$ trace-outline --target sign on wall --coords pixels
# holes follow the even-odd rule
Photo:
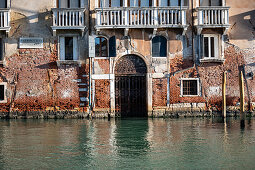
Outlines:
[[[43,48],[43,38],[36,38],[32,37],[34,38],[20,38],[19,44],[19,48]]]

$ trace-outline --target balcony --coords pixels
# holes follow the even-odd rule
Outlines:
[[[79,9],[69,8],[54,8],[53,10],[52,8],[53,14],[53,24],[52,29],[55,36],[56,34],[56,30],[80,30],[83,32],[84,32],[85,26],[85,14],[84,16],[85,9],[77,8]]]
[[[223,28],[225,33],[224,32],[224,35],[230,26],[229,21],[229,8],[231,7],[199,7],[197,8],[198,14],[198,22],[197,27],[199,35],[200,34],[203,28]]]
[[[153,29],[162,28],[187,28],[186,19],[186,13],[187,7],[152,7],[148,8],[140,7],[123,7],[119,8],[100,8],[96,9],[97,19],[95,28],[98,30],[103,29],[126,28],[124,29],[133,28],[155,28]]]
[[[7,32],[8,33],[10,29],[10,9],[4,9],[6,8],[2,9],[4,8],[0,9],[0,31],[2,31],[2,30]]]

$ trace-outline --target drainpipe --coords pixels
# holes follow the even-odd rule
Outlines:
[[[191,0],[192,4],[192,10],[191,8],[192,12],[191,10],[192,14],[192,52],[194,63],[195,65],[196,60],[195,56],[194,41],[194,3],[193,5],[194,1],[195,0]]]

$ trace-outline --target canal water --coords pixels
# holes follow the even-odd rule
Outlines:
[[[245,128],[240,128],[240,120],[232,118],[223,123],[221,119],[204,118],[184,119],[134,119],[90,120],[0,120],[0,169],[255,169],[255,119],[247,119]]]

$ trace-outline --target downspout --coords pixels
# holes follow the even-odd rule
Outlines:
[[[192,10],[191,8],[192,16],[192,52],[194,63],[195,66],[196,64],[195,52],[194,45],[194,3],[193,5],[194,1],[195,0],[191,0],[192,4],[191,2],[192,6]]]
[[[93,117],[91,115],[92,108],[91,105],[91,98],[92,100],[91,95],[91,58],[89,55],[89,116]],[[89,11],[88,24],[89,28],[88,26],[88,33],[90,37],[91,34],[91,29],[90,31],[91,26],[90,28],[91,23],[89,22],[91,22],[90,17],[91,19],[92,15],[90,12],[90,0],[88,0],[88,7]],[[88,41],[88,45],[90,44]]]

